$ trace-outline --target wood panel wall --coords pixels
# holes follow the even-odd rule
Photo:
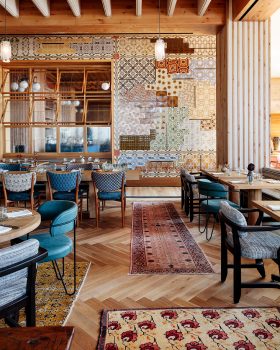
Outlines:
[[[217,138],[218,165],[226,161],[234,168],[246,168],[249,162],[253,162],[257,169],[269,165],[270,155],[270,24],[269,20],[258,22],[238,22],[232,20],[232,5],[230,0],[229,2],[227,24],[223,31],[218,34],[218,53],[227,48],[224,57],[226,61],[226,67],[223,71],[224,76],[217,78],[217,91],[223,91],[216,103],[221,106],[217,110],[217,121],[220,125]],[[221,64],[221,55],[219,63],[219,56],[217,65]],[[223,118],[227,118],[227,122],[223,122]],[[228,147],[225,152],[224,147]]]

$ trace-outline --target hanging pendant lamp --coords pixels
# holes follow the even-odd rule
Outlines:
[[[7,40],[6,37],[7,28],[6,23],[6,0],[5,1],[5,39],[3,40],[2,41],[0,45],[0,53],[1,59],[3,62],[4,63],[9,63],[11,59],[12,55],[11,49],[11,45],[10,41]]]
[[[158,31],[159,33],[158,38],[155,43],[155,57],[156,61],[160,61],[164,60],[165,56],[165,44],[164,40],[160,38],[160,0],[158,2]]]

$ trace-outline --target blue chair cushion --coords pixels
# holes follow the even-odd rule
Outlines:
[[[23,192],[8,192],[7,194],[8,200],[13,201],[29,201],[30,199],[30,191],[27,191]],[[34,198],[34,199],[39,197],[40,194],[38,192],[34,192],[33,196]]]
[[[110,192],[106,192],[104,191],[100,192],[99,190],[98,194],[98,198],[101,200],[109,200],[120,201],[121,199],[121,193],[120,191]]]
[[[53,199],[58,200],[62,200],[75,201],[75,191],[58,191],[53,193]],[[80,191],[79,190],[78,197],[81,198],[83,193]]]
[[[201,204],[201,208],[205,210],[206,212],[216,214],[219,212],[220,208],[221,202],[226,202],[231,206],[234,208],[239,209],[239,207],[236,203],[226,200],[226,201],[223,199],[209,199],[208,201],[206,200],[202,201]]]
[[[66,256],[73,251],[73,243],[71,239],[67,236],[63,234],[58,235],[53,237],[48,233],[41,233],[33,235],[30,235],[29,238],[36,239],[39,241],[41,247],[45,248],[48,252],[48,256],[40,262],[40,263],[54,260],[62,258]],[[21,237],[21,239],[26,240],[26,235],[25,237]]]

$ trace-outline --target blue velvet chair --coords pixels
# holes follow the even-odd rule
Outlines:
[[[73,295],[76,290],[76,222],[78,210],[77,204],[71,201],[60,200],[46,201],[38,208],[38,212],[41,216],[42,221],[50,221],[50,225],[47,232],[33,234],[28,237],[39,240],[40,246],[48,252],[48,256],[43,259],[40,263],[51,261],[57,278],[62,282],[66,294]],[[64,258],[73,251],[74,258],[74,275],[73,273],[74,284],[73,293],[68,291],[63,278],[64,276]],[[57,263],[57,259],[62,259],[62,273],[60,270]],[[73,241],[67,234],[73,231]]]
[[[18,163],[0,163],[0,168],[1,170],[14,171],[20,171],[21,169],[21,165]]]
[[[212,237],[215,225],[215,221],[218,220],[218,215],[220,208],[220,206],[223,201],[228,203],[231,206],[237,209],[240,207],[237,204],[228,200],[228,190],[222,184],[209,181],[205,179],[198,181],[198,189],[200,202],[199,215],[199,229],[200,233],[206,233],[206,239],[209,241]],[[213,224],[212,229],[210,235],[208,233],[208,226],[211,215],[213,215],[214,221],[213,219]],[[205,225],[203,229],[201,229],[201,213],[206,214],[206,218]]]
[[[95,199],[96,221],[96,226],[99,227],[100,211],[100,203],[104,203],[109,200],[112,201],[116,201],[121,202],[122,222],[122,227],[124,227],[125,221],[125,209],[126,205],[125,184],[125,171],[119,171],[117,172],[93,172],[92,175]]]
[[[80,218],[82,221],[82,205],[83,193],[79,190],[79,186],[81,181],[81,174],[79,170],[75,171],[65,171],[47,172],[47,178],[50,196],[50,200],[66,200],[75,202],[78,206],[80,210]]]
[[[32,172],[27,172],[19,171],[11,172],[11,171],[3,174],[3,181],[4,205],[8,207],[8,202],[24,202],[25,204],[30,201],[30,206],[33,211],[34,207],[40,204],[40,194],[34,191],[34,186],[36,182],[36,173]]]

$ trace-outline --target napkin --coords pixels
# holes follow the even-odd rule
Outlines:
[[[279,183],[280,183],[280,181],[279,180],[269,179],[265,179],[264,181],[268,183],[274,184]]]
[[[23,210],[22,210],[10,212],[7,213],[7,217],[10,218],[14,218],[26,216],[30,216],[33,215],[32,212],[27,209]]]
[[[13,229],[10,227],[5,227],[0,225],[0,234],[3,233],[5,233],[10,231]]]
[[[244,184],[247,182],[243,180],[231,180],[230,182],[234,184]]]
[[[212,172],[213,175],[223,175],[226,173],[220,172]]]
[[[280,211],[280,204],[277,205],[277,204],[273,205],[267,205],[268,208],[274,211]]]

